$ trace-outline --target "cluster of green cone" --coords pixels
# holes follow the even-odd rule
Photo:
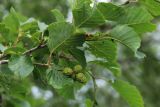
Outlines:
[[[82,83],[86,83],[87,81],[87,79],[82,70],[83,70],[82,66],[80,65],[76,65],[76,67],[75,65],[73,69],[69,67],[65,67],[63,70],[63,74],[64,74],[71,77],[72,78],[77,81],[81,82]]]

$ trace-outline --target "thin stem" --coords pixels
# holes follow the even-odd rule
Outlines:
[[[41,66],[48,67],[48,64],[38,63],[33,63],[34,65]]]
[[[25,33],[20,30],[22,29],[19,29],[19,32],[15,42],[14,42],[13,46],[16,46],[20,40],[20,39],[23,35]]]
[[[93,73],[88,72],[89,74],[92,78],[94,90],[93,94],[94,98],[94,102],[93,107],[96,107],[98,104],[96,100],[96,94],[97,88],[96,79],[94,75],[91,74]]]
[[[46,46],[47,45],[41,45],[40,47],[36,47],[29,50],[23,53],[23,55],[29,54],[33,52],[38,49],[40,49]],[[51,65],[51,58],[50,58],[47,64],[37,63],[33,63],[33,64],[41,66],[46,66],[46,67]],[[1,60],[0,62],[0,66],[2,64],[8,64],[9,60]],[[63,58],[69,60],[71,60],[71,58],[66,56],[62,54],[58,57]],[[49,57],[52,57],[52,55],[51,53]]]
[[[48,63],[47,61],[48,66],[51,66],[52,57],[52,53],[51,52],[48,58]]]
[[[47,67],[50,66],[48,64],[38,63],[34,62],[33,64],[35,65]],[[0,60],[0,65],[4,64],[8,64],[9,60],[2,60],[1,62]]]
[[[44,32],[42,32],[41,37],[41,41],[43,44],[44,40]]]

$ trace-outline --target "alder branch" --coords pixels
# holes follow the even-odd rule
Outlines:
[[[38,63],[32,63],[35,65],[48,67],[48,64]],[[9,60],[2,60],[1,62],[0,60],[0,65],[3,64],[8,64]]]
[[[41,49],[47,46],[47,44],[43,44],[39,45],[24,52],[23,55],[31,54],[33,52],[39,49]],[[6,54],[2,54],[1,56],[0,54],[0,59],[6,58],[8,55]]]
[[[6,60],[2,60],[1,62],[0,60],[0,65],[2,64],[6,64],[10,61]]]
[[[39,49],[45,48],[47,45],[47,44],[41,44],[39,45],[24,52],[22,55],[28,55],[29,53],[29,55],[33,52]],[[8,60],[1,60],[1,59],[3,59],[9,56],[8,54],[2,54],[1,53],[0,58],[1,62],[0,60],[0,64],[4,64],[8,63]],[[84,34],[87,42],[88,41],[90,40],[92,41],[96,38],[91,38],[94,36],[91,34]],[[71,59],[63,55],[60,55],[60,58],[63,58],[69,60]],[[43,43],[43,41],[41,42]]]
[[[33,52],[39,49],[41,49],[47,46],[47,44],[41,44],[43,45],[39,45],[33,48],[31,48],[31,49],[24,52],[23,55],[31,54]],[[0,62],[0,66],[2,64],[6,64],[10,61],[6,60],[1,60]],[[0,56],[0,59],[7,58],[5,57],[9,56],[4,54]]]
[[[46,44],[42,44],[44,45],[40,45],[29,50],[28,50],[22,54],[25,55],[30,54],[35,51],[39,49],[43,48],[47,46]],[[40,66],[44,66],[48,67],[49,65],[48,64],[38,63],[34,63],[32,64]],[[71,58],[66,56],[62,54],[58,57],[63,58],[67,60],[70,60]],[[8,64],[9,60],[1,60],[0,63],[0,65],[4,64]],[[52,55],[54,55],[53,53]],[[6,55],[5,56],[6,58]]]
[[[24,52],[23,55],[31,54],[33,52],[39,49],[41,49],[47,46],[47,44],[41,44],[43,45],[39,45],[31,49]]]
[[[41,66],[48,67],[48,64],[38,63],[33,63],[34,65]]]

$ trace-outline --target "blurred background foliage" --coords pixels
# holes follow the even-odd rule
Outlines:
[[[142,37],[142,43],[141,50],[145,53],[147,57],[141,60],[134,58],[128,50],[122,47],[119,47],[119,61],[121,65],[123,78],[135,85],[136,85],[142,94],[145,103],[145,107],[160,107],[160,92],[159,94],[160,88],[160,21],[158,17],[154,22],[157,24],[157,31],[150,33],[144,34]],[[7,86],[5,90],[9,90],[8,95],[10,91],[14,91],[16,95],[9,95],[12,96],[8,98],[5,96],[3,96],[6,102],[2,102],[7,104],[6,107],[79,107],[84,107],[86,102],[90,102],[87,100],[83,100],[88,98],[92,98],[92,93],[93,89],[91,80],[89,83],[76,93],[76,100],[67,100],[59,96],[54,90],[49,87],[41,86],[34,86],[34,82],[27,82],[30,80],[26,80],[20,83],[13,78],[6,78],[8,77],[2,78],[0,76],[0,86],[7,82]],[[28,17],[33,17],[39,20],[48,24],[54,21],[54,19],[51,14],[50,11],[55,8],[60,10],[64,14],[66,18],[70,18],[69,13],[69,4],[67,0],[0,0],[0,20],[8,13],[11,7],[14,7],[16,11]],[[123,100],[105,81],[100,78],[96,81],[98,86],[97,93],[96,93],[99,106],[97,107],[129,107]],[[96,75],[103,74],[107,78],[112,78],[111,74],[107,72],[100,67],[96,67],[94,71]],[[20,94],[16,94],[16,92],[26,94],[28,95],[22,101],[22,96],[17,96]],[[10,83],[13,81],[17,82],[17,88]],[[114,0],[114,2],[122,2],[122,0]],[[1,88],[0,87],[0,92],[3,92]],[[20,92],[16,90],[22,90]],[[54,92],[52,94],[51,90]],[[102,1],[108,1],[104,0]]]
[[[0,13],[1,19],[4,14],[8,13],[8,9],[9,11],[11,7],[16,8],[14,9],[18,11],[18,12],[23,14],[24,15],[29,17],[33,17],[41,21],[46,21],[44,22],[49,23],[53,21],[54,19],[53,15],[51,15],[50,11],[53,9],[57,9],[59,10],[66,16],[68,12],[68,4],[67,0],[0,0]]]

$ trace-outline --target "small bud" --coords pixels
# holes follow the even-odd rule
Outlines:
[[[74,66],[74,71],[79,72],[83,69],[81,65],[78,65]]]
[[[65,69],[64,67],[63,73],[66,75],[72,75],[73,74],[73,70],[71,68],[67,67]]]

